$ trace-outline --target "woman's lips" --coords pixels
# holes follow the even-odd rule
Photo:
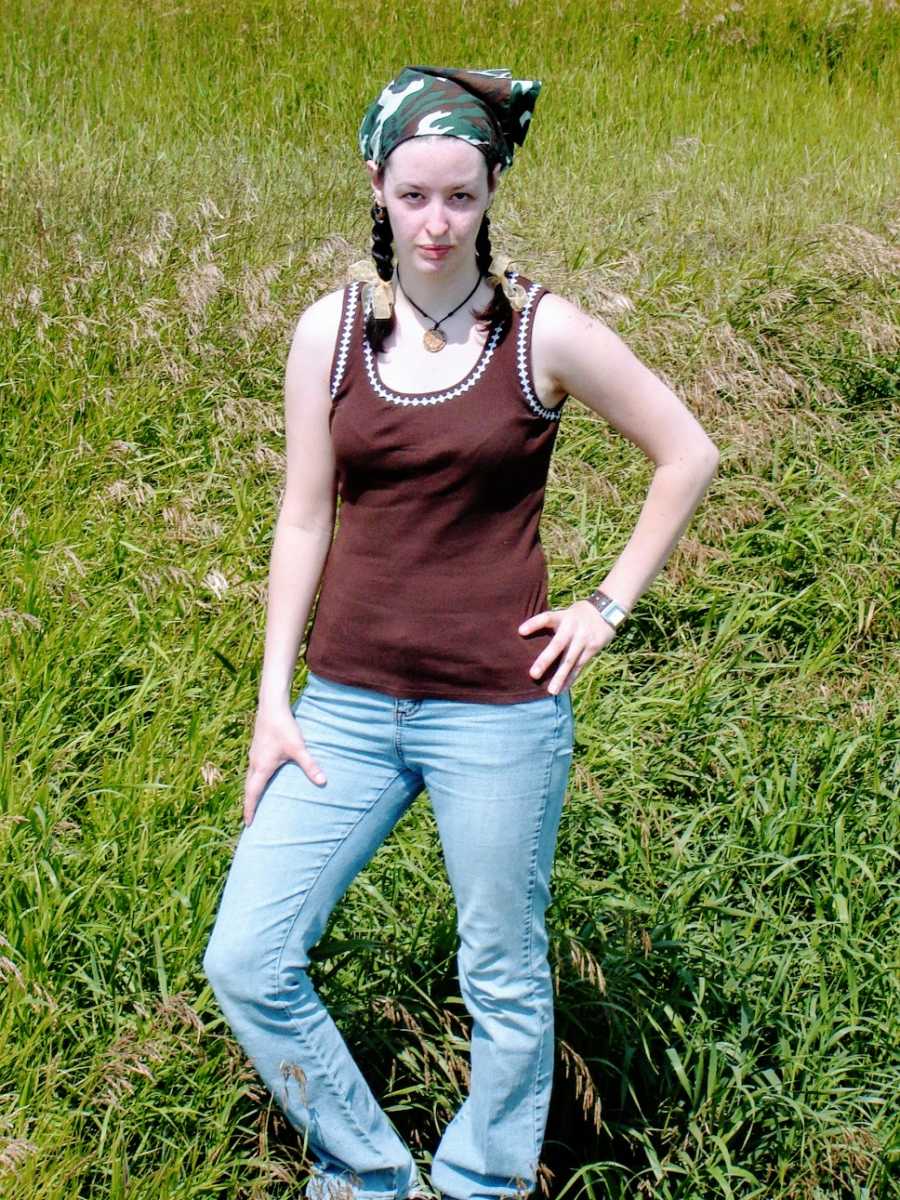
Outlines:
[[[427,256],[435,258],[442,258],[450,251],[451,247],[449,246],[434,247],[428,246],[420,246],[420,250]]]

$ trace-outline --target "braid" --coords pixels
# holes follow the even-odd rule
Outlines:
[[[377,271],[380,278],[387,281],[392,279],[394,270],[392,244],[393,235],[389,217],[385,208],[380,209],[381,217],[378,216],[379,206],[373,202],[371,213],[373,221],[372,228],[372,255],[375,261]]]
[[[379,278],[389,282],[394,275],[393,242],[393,234],[387,209],[374,202],[371,208],[372,223],[372,255]],[[385,339],[394,327],[395,319],[393,312],[387,319],[378,319],[370,312],[366,319],[366,337],[375,351],[379,351]]]
[[[487,211],[483,216],[476,240],[476,259],[479,270],[484,275],[488,275],[492,259],[492,251],[490,239],[490,221]]]
[[[493,322],[499,322],[503,328],[502,339],[512,319],[512,308],[500,284],[494,286],[494,295],[489,304],[475,313],[476,320],[486,325],[488,330]],[[490,238],[490,221],[486,210],[481,223],[476,240],[476,260],[479,271],[486,277],[489,273],[493,255]]]

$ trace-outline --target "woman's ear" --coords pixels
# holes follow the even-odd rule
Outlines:
[[[383,207],[384,204],[383,181],[383,171],[381,167],[377,166],[373,160],[367,160],[365,164],[369,175],[373,191],[375,202]]]

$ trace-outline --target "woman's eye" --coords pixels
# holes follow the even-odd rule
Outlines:
[[[401,198],[406,199],[413,199],[413,200],[421,198],[422,193],[411,191],[403,193]],[[458,192],[453,194],[454,199],[460,198],[464,201],[470,200],[473,198],[471,194],[463,192]]]

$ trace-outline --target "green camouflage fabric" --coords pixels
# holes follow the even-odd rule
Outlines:
[[[413,137],[439,134],[457,137],[474,145],[486,147],[491,162],[500,162],[502,172],[511,166],[515,147],[524,143],[541,85],[541,81],[513,79],[507,69],[476,70],[423,66],[405,68],[382,91],[366,112],[359,128],[359,146],[364,158],[380,166],[399,143]]]

